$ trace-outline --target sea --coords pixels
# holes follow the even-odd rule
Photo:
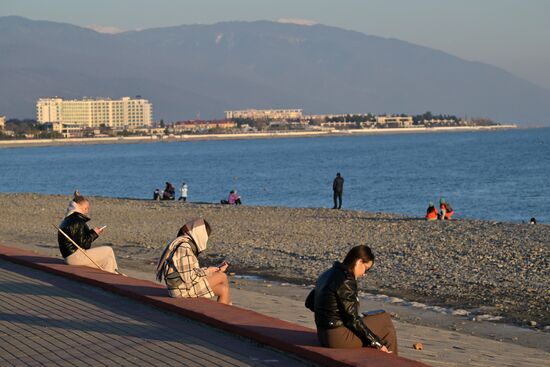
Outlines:
[[[178,188],[184,182],[188,183],[188,201],[217,203],[226,198],[230,190],[237,190],[245,205],[332,208],[332,181],[338,171],[344,178],[343,209],[393,213],[414,217],[422,217],[430,201],[437,203],[442,197],[452,204],[457,219],[475,219],[527,223],[534,216],[539,223],[550,223],[550,128],[491,131],[373,135],[330,136],[326,137],[164,142],[125,144],[70,145],[0,149],[0,192],[26,192],[70,195],[77,188],[83,195],[146,199],[152,199],[155,188],[163,189],[168,180]]]

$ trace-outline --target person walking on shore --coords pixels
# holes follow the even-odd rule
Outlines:
[[[186,183],[184,182],[183,182],[180,189],[180,196],[179,200],[181,200],[184,202],[188,201],[187,200],[188,192],[188,187]]]
[[[357,279],[363,276],[374,264],[374,255],[369,247],[364,245],[360,245],[351,249],[342,262],[335,262],[332,267],[321,274],[317,280],[315,287],[308,295],[305,304],[307,308],[314,312],[318,338],[322,346],[332,348],[352,348],[371,347],[387,353],[398,353],[396,332],[389,314],[382,310],[364,314],[360,316],[358,312],[359,308]]]
[[[344,184],[344,179],[341,175],[340,172],[338,172],[333,182],[333,196],[334,204],[333,209],[341,209],[342,203],[343,188]]]
[[[104,229],[96,227],[91,230],[86,223],[91,219],[88,217],[90,204],[88,200],[76,191],[74,197],[70,203],[64,218],[59,227],[67,235],[87,253],[85,254],[78,250],[76,246],[60,232],[58,232],[58,243],[61,254],[68,265],[78,265],[92,267],[96,267],[92,260],[100,266],[104,270],[113,273],[117,273],[117,262],[112,248],[107,246],[103,246],[91,248],[92,242],[97,239]]]
[[[158,281],[164,280],[171,297],[188,297],[192,298],[205,297],[210,298],[216,296],[219,303],[231,304],[228,278],[226,274],[228,263],[224,261],[217,267],[200,267],[197,255],[206,250],[208,240],[211,230],[209,223],[202,219],[195,219],[182,226],[178,232],[177,237],[168,244],[162,254],[156,269],[156,276]]]

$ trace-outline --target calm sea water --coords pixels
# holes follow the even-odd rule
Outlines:
[[[344,208],[398,213],[414,216],[423,216],[429,200],[436,202],[442,195],[454,206],[457,218],[474,218],[522,222],[534,216],[541,222],[550,223],[550,128],[512,131],[305,138],[260,140],[94,145],[0,149],[0,192],[31,192],[69,195],[77,187],[83,194],[119,197],[150,198],[155,187],[162,189],[165,181],[170,181],[178,187],[183,180],[189,184],[189,201],[218,202],[232,189],[237,189],[246,204],[297,207],[332,207],[332,179],[339,170],[345,179]]]

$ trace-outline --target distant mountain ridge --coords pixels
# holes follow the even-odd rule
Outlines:
[[[227,22],[210,25],[189,25],[107,34],[67,24],[32,20],[12,16],[0,18],[0,113],[12,117],[33,117],[36,98],[57,95],[67,98],[80,98],[84,96],[107,96],[114,97],[141,95],[153,102],[155,119],[174,120],[223,117],[223,110],[251,108],[303,108],[305,113],[419,113],[427,111],[460,115],[489,117],[503,122],[550,123],[550,91],[519,78],[499,68],[478,62],[467,61],[443,52],[393,39],[388,39],[322,25],[301,25],[263,21],[251,22]]]

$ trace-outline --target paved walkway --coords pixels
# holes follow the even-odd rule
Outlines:
[[[434,367],[470,367],[488,366],[511,367],[550,367],[550,354],[540,349],[530,348],[507,342],[502,342],[442,329],[411,324],[393,320],[397,331],[400,356],[414,360],[420,361]],[[303,306],[304,293],[294,300],[284,297],[257,293],[240,289],[233,292],[234,304],[241,307],[250,307],[250,304],[258,312],[309,327],[314,327],[312,313]],[[362,311],[382,308],[379,305],[370,305],[362,304]],[[425,345],[423,351],[413,350],[412,345],[417,342],[421,342]],[[544,333],[539,332],[541,338],[548,338]],[[241,301],[246,300],[246,304]]]
[[[247,341],[134,301],[56,276],[0,260],[0,366],[208,366],[301,366],[305,363]]]

